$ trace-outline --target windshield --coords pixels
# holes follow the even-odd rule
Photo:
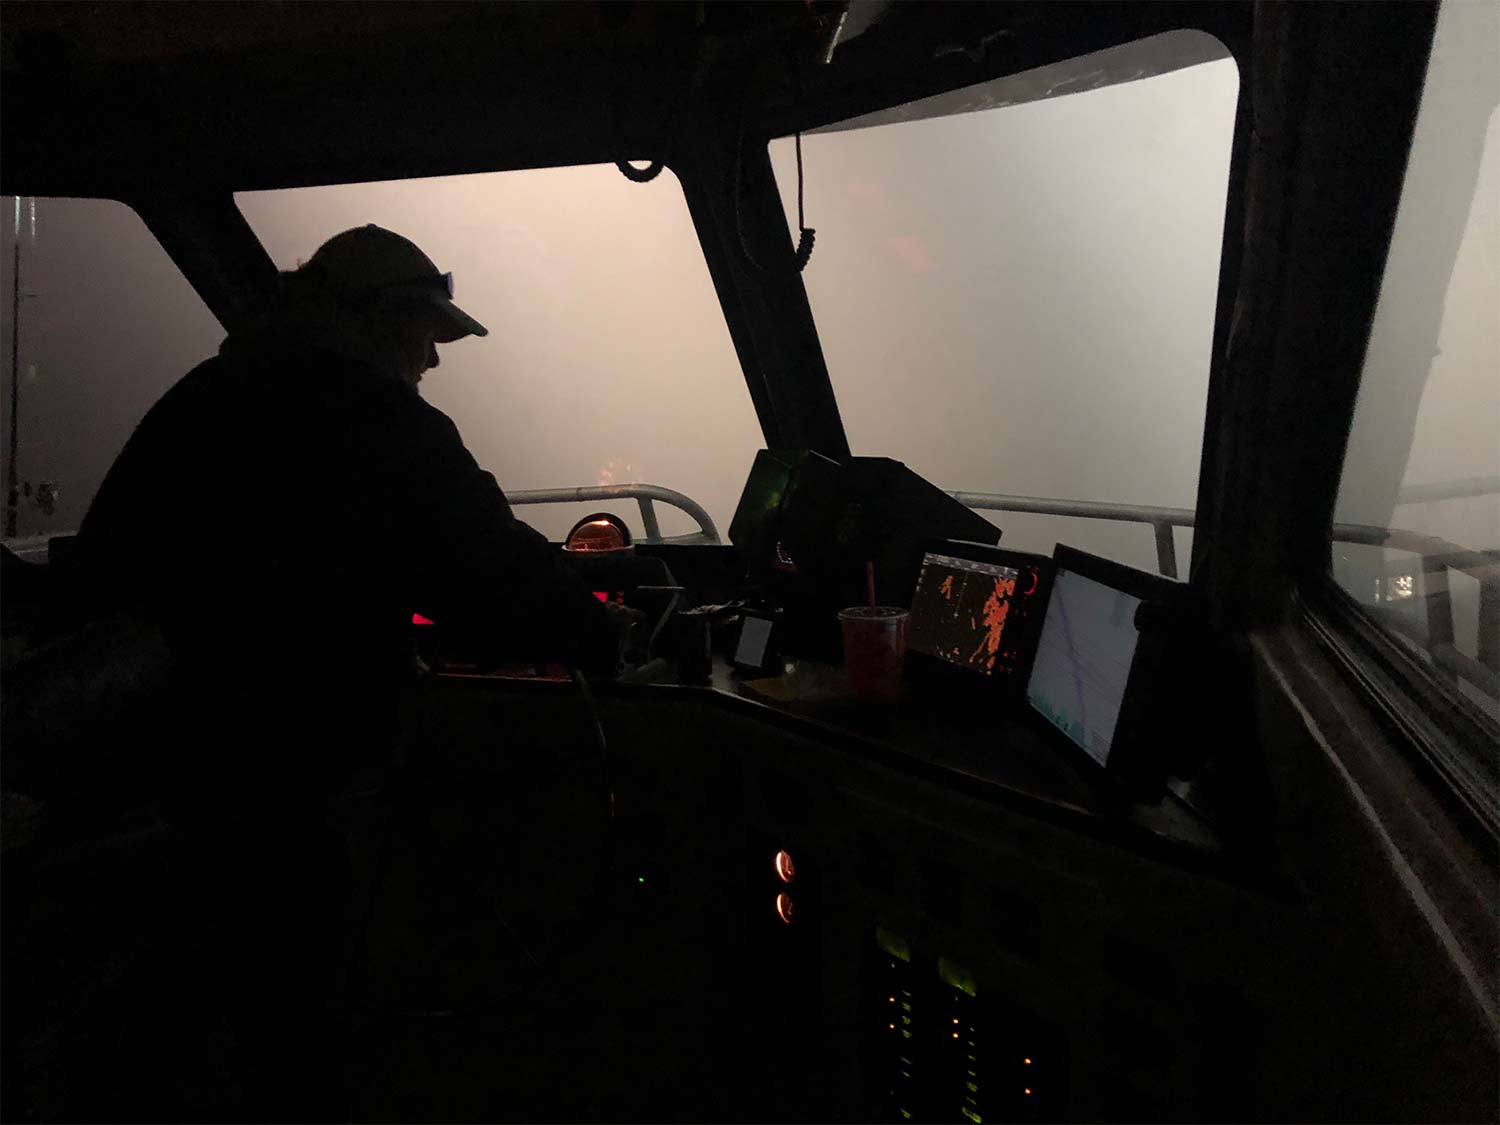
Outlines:
[[[901,108],[905,120],[804,136],[805,212],[818,237],[804,278],[853,453],[896,457],[943,489],[1131,505],[1195,507],[1238,76],[1232,60],[1222,58],[1138,81],[998,108],[921,118],[922,103]],[[1150,526],[995,512],[985,514],[1004,531],[1006,545],[1049,553],[1058,540],[1154,571],[1158,565]],[[796,165],[792,138],[775,141],[770,149],[793,232],[797,230]],[[1186,563],[1186,530],[1179,532],[1178,552]]]
[[[490,335],[439,346],[441,365],[421,382],[423,396],[454,419],[470,451],[512,497],[522,490],[643,482],[681,491],[705,507],[723,535],[763,438],[679,184],[669,170],[645,185],[629,182],[610,164],[238,194],[236,202],[280,269],[293,269],[334,233],[371,221],[409,237],[455,279],[455,301],[489,328]],[[643,530],[634,502],[624,500],[518,507],[518,516],[557,540],[583,515],[603,509],[617,511],[638,535]],[[698,524],[664,505],[657,508],[665,535],[692,533]]]

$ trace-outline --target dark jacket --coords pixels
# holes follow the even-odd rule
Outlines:
[[[378,714],[379,696],[412,674],[411,615],[430,617],[448,637],[497,658],[556,659],[589,669],[608,669],[616,656],[614,631],[601,607],[539,534],[516,519],[495,479],[476,465],[450,419],[405,385],[339,353],[272,331],[243,342],[233,341],[174,386],[148,413],[110,470],[79,532],[77,569],[96,609],[130,608],[159,623],[171,649],[196,681],[195,697],[243,715],[220,715],[220,730],[247,723],[263,741],[277,717],[304,743],[319,728],[341,743],[351,742],[349,716]]]
[[[350,662],[371,668],[410,667],[410,616],[421,612],[452,634],[501,654],[605,666],[614,656],[613,631],[601,608],[541,535],[516,519],[494,477],[477,466],[450,419],[406,386],[335,353],[270,337],[226,349],[181,380],[147,414],[107,476],[80,530],[77,552],[99,590],[159,611],[173,641],[225,655],[295,650],[298,663]]]

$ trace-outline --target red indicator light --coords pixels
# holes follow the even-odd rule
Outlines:
[[[785,924],[792,924],[794,911],[794,903],[790,896],[783,892],[778,894],[775,903],[777,915]]]
[[[791,857],[785,850],[777,852],[774,858],[774,864],[775,872],[782,882],[789,884],[793,882],[796,876],[796,871],[794,863]]]
[[[419,626],[432,626],[435,622],[418,613],[412,614],[411,624]]]
[[[597,591],[592,591],[593,597],[602,602],[606,603],[611,600],[607,591]]]

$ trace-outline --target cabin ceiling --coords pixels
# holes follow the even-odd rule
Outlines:
[[[4,3],[0,192],[139,199],[149,194],[210,195],[235,191],[671,156],[690,118],[716,115],[765,137],[816,126],[1182,27],[1206,29],[1230,44],[1248,34],[1252,10],[1247,4],[803,2],[739,3],[288,3]]]

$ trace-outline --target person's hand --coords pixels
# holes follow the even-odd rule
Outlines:
[[[646,619],[645,614],[641,611],[611,601],[603,603],[606,613],[621,639],[625,640],[635,635],[644,624]]]
[[[646,618],[644,612],[613,602],[603,603],[606,614],[615,629],[620,658],[629,663],[638,663],[635,657],[640,656],[644,643],[643,635]]]

